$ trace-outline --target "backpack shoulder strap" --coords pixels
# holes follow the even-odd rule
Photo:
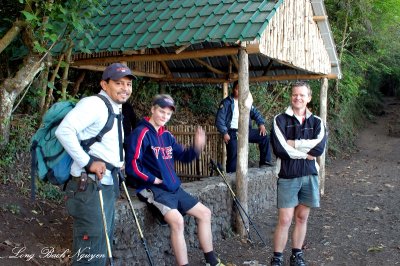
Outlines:
[[[96,96],[103,100],[103,101],[107,107],[108,111],[108,117],[107,121],[105,125],[102,129],[96,136],[86,140],[81,141],[81,144],[84,150],[87,152],[89,151],[91,145],[92,145],[96,142],[101,142],[103,137],[106,133],[112,129],[116,115],[113,110],[112,106],[109,100],[104,96],[100,94],[96,94]]]
[[[112,129],[114,123],[114,119],[116,116],[116,115],[113,110],[113,108],[109,100],[104,96],[100,94],[95,95],[97,96],[104,101],[105,105],[107,106],[108,112],[108,118],[106,124],[96,137],[96,138],[101,139],[97,141],[101,141],[101,140],[105,133],[106,133]]]

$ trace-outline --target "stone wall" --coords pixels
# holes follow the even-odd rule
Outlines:
[[[233,223],[233,202],[232,197],[226,185],[220,175],[181,185],[184,189],[196,197],[212,211],[212,229],[214,242],[220,240],[226,234],[232,231]],[[114,265],[149,265],[143,243],[142,242],[131,210],[127,200],[119,200],[117,204],[116,213],[113,253],[114,261]],[[137,199],[133,190],[129,189],[131,197],[142,231],[153,261],[154,265],[160,266],[167,265],[175,265],[175,261],[170,244],[169,233],[169,226],[161,226],[147,209],[145,205]],[[273,173],[274,168],[251,168],[248,172],[248,176],[249,180],[248,185],[249,190],[248,197],[249,216],[254,217],[257,213],[276,207],[276,180]],[[196,234],[196,223],[193,217],[185,216],[185,237],[188,249],[198,249],[199,245]],[[234,190],[234,185],[235,175],[233,174],[226,175]]]

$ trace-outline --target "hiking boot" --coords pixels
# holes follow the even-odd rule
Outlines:
[[[283,266],[283,258],[281,257],[273,257],[271,260],[271,264],[269,265],[274,266]]]
[[[275,164],[271,162],[267,161],[263,162],[260,162],[259,165],[260,168],[267,167],[271,167],[275,166]]]
[[[218,257],[217,259],[218,263],[214,266],[225,266],[225,263],[224,265]],[[204,264],[207,266],[211,266],[212,265],[208,263]]]
[[[306,266],[305,259],[304,261],[304,256],[303,252],[297,252],[296,254],[292,254],[290,258],[290,266]]]

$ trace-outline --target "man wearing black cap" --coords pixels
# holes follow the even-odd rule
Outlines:
[[[174,137],[164,126],[170,119],[176,107],[171,96],[164,94],[155,96],[152,102],[151,116],[143,119],[127,140],[126,172],[137,181],[137,192],[140,199],[156,207],[162,214],[166,223],[170,226],[170,233],[171,243],[178,266],[188,265],[187,249],[184,234],[184,223],[183,216],[187,214],[195,217],[197,222],[199,243],[204,253],[206,265],[217,266],[223,266],[213,251],[211,224],[211,210],[181,188],[181,182],[174,169],[174,161],[177,160],[188,163],[198,157],[204,148],[206,139],[204,130],[199,126],[195,134],[193,146],[186,148],[176,142]]]
[[[118,193],[118,182],[115,173],[124,163],[122,143],[123,133],[122,135],[121,112],[122,104],[127,101],[132,92],[132,81],[134,77],[127,66],[119,63],[110,64],[104,71],[100,83],[102,89],[100,93],[105,100],[95,96],[86,97],[79,101],[63,120],[56,131],[57,138],[74,161],[71,167],[71,181],[67,183],[66,193],[67,197],[66,206],[69,213],[74,219],[73,228],[73,265],[106,265],[107,249],[99,198],[95,181],[97,178],[101,183],[108,235],[111,239],[113,235],[114,216],[116,193]],[[93,143],[88,152],[83,149],[80,143],[97,135],[104,127],[110,114],[105,101],[109,101],[115,115],[111,130],[104,134],[101,141]],[[85,171],[88,176],[86,181],[81,180]]]

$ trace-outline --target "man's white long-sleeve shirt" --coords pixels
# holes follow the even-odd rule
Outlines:
[[[71,175],[76,176],[80,176],[90,159],[89,155],[85,152],[80,144],[80,140],[85,140],[95,136],[102,130],[108,118],[108,109],[103,100],[96,96],[92,96],[81,99],[77,104],[67,115],[60,124],[55,133],[57,138],[74,161],[71,167]],[[101,142],[96,142],[90,147],[89,154],[101,159],[111,164],[116,167],[123,167],[123,161],[120,161],[120,146],[118,140],[118,121],[116,117],[112,129],[104,135]],[[103,90],[100,93],[109,99],[115,114],[119,114],[123,105],[115,103]],[[103,185],[112,185],[113,181],[110,170],[107,170],[101,182]],[[95,175],[90,175],[93,179]]]

